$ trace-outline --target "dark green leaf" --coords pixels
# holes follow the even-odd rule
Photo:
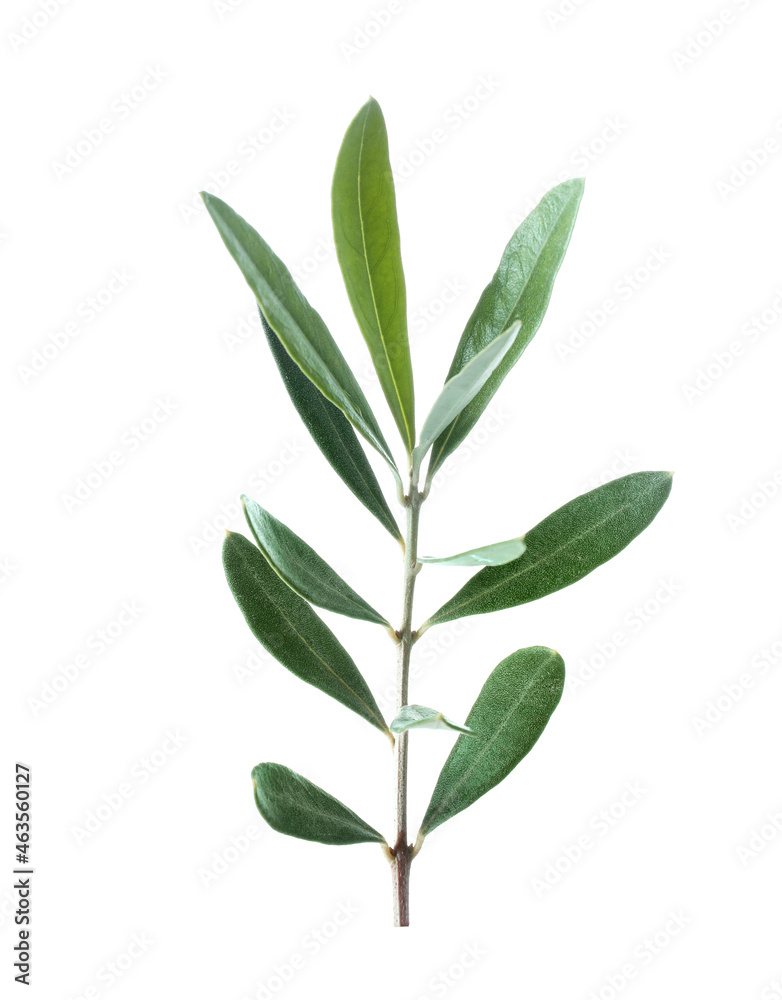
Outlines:
[[[309,303],[296,284],[287,268],[255,230],[225,203],[215,196],[202,192],[203,200],[229,252],[236,262],[257,299],[263,314],[289,354],[304,373],[333,404],[339,408],[356,428],[383,456],[398,476],[393,459],[368,403],[353,374],[319,314]]]
[[[478,735],[458,738],[440,774],[421,827],[419,840],[447,820],[470,805],[504,779],[533,747],[543,731],[562,694],[564,682],[564,662],[556,651],[543,647],[532,647],[515,652],[504,659],[489,676],[465,722]]]
[[[392,722],[389,727],[393,733],[399,733],[418,728],[439,730],[454,731],[468,735],[473,735],[473,731],[467,727],[458,724],[438,711],[421,705],[408,705],[403,708]]]
[[[413,377],[408,340],[405,284],[401,257],[394,185],[389,159],[388,142],[384,118],[377,102],[371,98],[360,110],[348,128],[338,156],[332,188],[332,211],[337,255],[349,298],[359,326],[369,349],[380,383],[409,454],[415,445]]]
[[[490,566],[481,570],[419,630],[419,634],[432,625],[471,615],[486,613],[520,605],[547,595],[575,582],[617,554],[648,526],[662,507],[670,492],[672,479],[669,472],[639,472],[617,479],[578,497],[558,509],[523,536],[527,549],[521,557],[501,566]]]
[[[482,389],[434,444],[428,474],[429,482],[443,461],[467,436],[506,376],[537,332],[548,305],[554,281],[568,245],[583,191],[583,178],[566,181],[549,191],[514,233],[503,254],[497,271],[483,292],[459,342],[448,376],[452,378],[480,351],[516,320],[522,321],[522,332]]]
[[[223,562],[229,586],[254,636],[279,662],[297,676],[328,694],[352,710],[393,739],[372,694],[354,662],[331,631],[307,603],[286,584],[271,567],[262,552],[244,536],[230,531],[223,544]]]
[[[292,401],[314,441],[328,461],[352,492],[398,541],[402,541],[402,535],[389,508],[375,474],[351,425],[340,409],[328,400],[290,357],[282,343],[270,327],[259,307],[263,329],[286,388]]]
[[[271,566],[286,583],[303,598],[320,607],[346,616],[391,627],[389,623],[362,598],[303,540],[253,500],[243,495],[242,500],[247,522],[261,550]]]
[[[526,546],[521,537],[476,548],[448,557],[436,557],[418,556],[418,561],[427,564],[437,564],[445,566],[474,567],[493,565],[502,565],[520,557],[526,551]]]
[[[270,762],[257,765],[252,772],[255,802],[260,814],[273,829],[287,835],[331,845],[345,845],[366,842],[386,843],[385,838],[350,809],[322,789],[294,771],[282,765]]]

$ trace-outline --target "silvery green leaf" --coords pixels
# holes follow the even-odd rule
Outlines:
[[[419,705],[408,705],[403,708],[392,722],[389,727],[393,733],[401,733],[408,730],[418,728],[455,731],[467,735],[474,735],[474,731],[468,727],[460,725],[434,709]]]
[[[420,434],[420,440],[414,451],[414,461],[419,465],[434,441],[475,397],[498,366],[511,348],[521,328],[521,323],[516,321],[470,360],[460,371],[446,382],[426,419]]]
[[[492,566],[503,565],[521,556],[526,551],[526,545],[521,537],[476,548],[448,557],[438,557],[418,556],[418,562],[448,566],[469,567]]]

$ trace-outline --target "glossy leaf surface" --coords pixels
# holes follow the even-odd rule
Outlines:
[[[394,185],[389,158],[387,133],[382,112],[376,100],[370,99],[360,110],[348,128],[338,156],[332,188],[332,211],[337,256],[353,311],[368,347],[382,388],[408,452],[412,451],[415,442],[413,378],[408,339],[405,283],[402,264]]]

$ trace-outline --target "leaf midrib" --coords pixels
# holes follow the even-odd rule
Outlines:
[[[511,581],[516,581],[525,574],[549,562],[562,552],[584,538],[601,528],[634,504],[641,497],[651,492],[654,488],[650,486],[639,493],[636,497],[615,509],[598,522],[593,522],[588,529],[574,536],[570,536],[565,543],[534,562],[525,560],[527,564],[522,569],[491,586],[484,589],[478,594],[457,605],[446,605],[449,614],[464,607],[506,585]],[[430,625],[438,621],[438,611],[430,621]],[[525,552],[518,559],[524,559]]]

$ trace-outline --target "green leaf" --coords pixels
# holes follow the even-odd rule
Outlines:
[[[520,557],[526,551],[526,545],[521,538],[515,538],[510,540],[491,544],[473,549],[448,557],[436,557],[418,556],[418,561],[423,563],[462,567],[491,566],[502,565]]]
[[[475,356],[455,375],[447,381],[427,417],[420,435],[419,442],[413,453],[414,462],[419,465],[425,455],[436,439],[475,397],[512,347],[521,327],[521,323],[516,321]]]
[[[558,509],[523,536],[527,548],[522,557],[501,566],[489,566],[476,573],[458,593],[433,615],[418,633],[433,625],[470,615],[486,613],[520,605],[543,597],[575,582],[617,554],[648,526],[662,507],[670,492],[672,479],[669,472],[639,472],[617,479],[578,497]]]
[[[223,544],[223,562],[229,586],[254,636],[280,663],[301,679],[318,688],[358,714],[393,739],[372,694],[354,662],[335,636],[304,599],[294,592],[271,567],[262,552],[248,539],[236,532],[229,532]]]
[[[564,662],[556,651],[543,647],[529,647],[515,652],[503,660],[489,676],[465,722],[478,733],[474,738],[458,738],[440,774],[419,833],[419,841],[438,826],[469,806],[505,778],[534,746],[560,699],[564,684]]]
[[[263,329],[286,388],[296,409],[317,446],[346,485],[360,501],[398,541],[402,541],[402,535],[386,501],[375,474],[353,428],[341,410],[328,400],[292,359],[279,339],[269,325],[259,307]]]
[[[390,629],[390,624],[363,599],[306,543],[290,529],[250,498],[241,496],[247,522],[261,551],[277,574],[298,594],[315,605],[345,616],[380,624]]]
[[[583,178],[566,181],[549,191],[514,233],[503,254],[496,273],[483,292],[460,340],[448,376],[449,380],[515,320],[522,321],[522,333],[479,393],[435,442],[427,476],[429,482],[443,461],[467,436],[506,376],[537,332],[548,305],[554,281],[568,245],[583,191]]]
[[[255,802],[260,814],[273,829],[287,835],[331,845],[345,845],[366,842],[387,843],[382,835],[341,802],[301,775],[280,764],[268,762],[257,765],[252,772]]]
[[[286,267],[257,232],[222,200],[203,191],[202,198],[229,252],[236,262],[259,303],[262,313],[288,353],[304,373],[331,402],[340,409],[361,434],[377,449],[398,476],[395,463],[370,407],[352,372],[320,316],[303,295]]]
[[[468,727],[459,725],[436,710],[420,705],[406,705],[392,722],[389,727],[393,733],[401,733],[414,728],[419,728],[454,731],[468,735],[474,735],[473,730]]]
[[[370,352],[380,383],[409,454],[415,443],[413,378],[407,331],[406,297],[393,178],[389,158],[387,133],[382,112],[375,99],[370,99],[357,114],[348,129],[338,155],[332,189],[332,210],[337,256],[353,311]]]

